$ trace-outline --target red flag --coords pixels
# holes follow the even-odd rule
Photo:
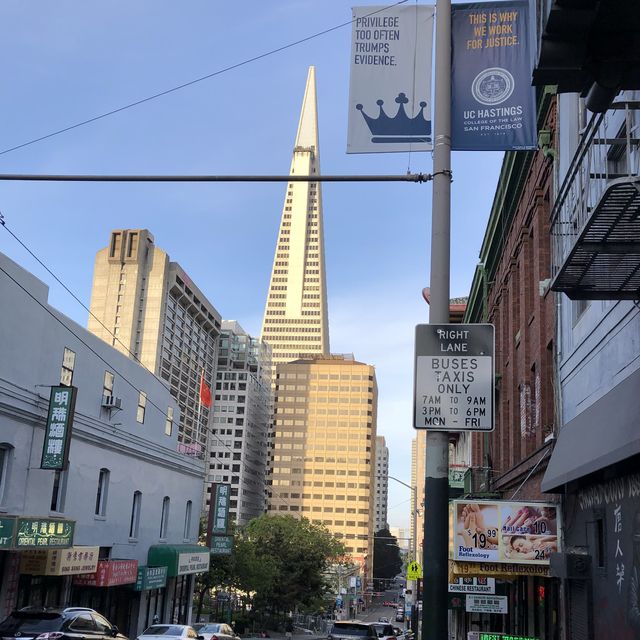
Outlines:
[[[199,392],[200,396],[200,402],[208,408],[210,408],[212,403],[211,389],[206,383],[204,379],[204,368],[201,373],[200,388]]]

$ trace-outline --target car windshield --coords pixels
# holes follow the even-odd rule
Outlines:
[[[165,635],[180,636],[182,635],[183,627],[176,625],[156,625],[151,627],[150,627],[144,631],[143,635]]]
[[[335,624],[332,629],[331,633],[338,635],[347,635],[365,637],[369,635],[369,629],[367,625],[357,624]]]
[[[37,614],[30,613],[14,612],[0,624],[0,635],[13,635],[19,631],[22,635],[34,633],[39,634],[43,632],[59,630],[62,624],[63,619],[61,615],[56,613],[48,613],[44,612]]]
[[[198,633],[216,633],[220,631],[221,624],[209,623],[200,625],[199,624]]]

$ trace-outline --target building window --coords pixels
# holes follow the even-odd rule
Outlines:
[[[162,510],[160,528],[160,538],[162,539],[166,538],[168,529],[168,525],[170,502],[170,498],[166,495],[163,500],[162,506]]]
[[[67,472],[60,470],[56,470],[54,473],[54,477],[52,490],[51,503],[50,507],[52,511],[61,513],[64,512],[64,507],[66,488]]]
[[[109,477],[110,473],[108,469],[102,468],[99,473],[98,483],[95,508],[95,515],[102,516],[106,516],[106,511]]]
[[[103,385],[103,396],[108,397],[113,397],[114,381],[114,374],[108,371],[105,371]]]
[[[174,412],[173,407],[168,407],[167,410],[165,425],[165,435],[170,436],[172,435],[173,426]]]
[[[72,384],[73,375],[76,353],[65,347],[63,356],[63,360],[61,372],[61,376],[60,383],[67,386],[71,386]]]
[[[191,528],[192,506],[192,501],[190,500],[186,502],[185,514],[184,529],[183,536],[184,540],[189,540],[190,528]]]
[[[135,491],[133,495],[133,500],[132,505],[130,525],[129,537],[134,539],[138,537],[140,520],[141,506],[142,493],[139,491]]]
[[[139,396],[139,400],[137,410],[137,416],[136,418],[138,423],[144,423],[147,398],[146,393],[140,391]]]
[[[13,448],[10,444],[0,444],[0,506],[4,503],[5,494],[8,483],[9,476],[11,455]]]

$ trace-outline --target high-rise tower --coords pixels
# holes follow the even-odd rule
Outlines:
[[[273,365],[315,355],[329,355],[328,315],[324,255],[321,183],[312,181],[288,182],[285,198],[262,327],[261,338],[271,344]],[[310,66],[290,169],[290,176],[311,176],[320,174],[315,74],[315,68]]]

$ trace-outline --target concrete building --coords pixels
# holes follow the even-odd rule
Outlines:
[[[210,550],[197,545],[203,470],[203,462],[177,452],[179,408],[165,385],[147,370],[48,305],[48,287],[0,253],[0,298],[4,302],[0,333],[0,506],[2,533],[0,545],[0,617],[17,607],[75,605],[95,607],[130,637],[136,637],[157,614],[162,621],[189,621],[195,572],[208,568]],[[65,438],[63,426],[53,421],[70,412],[71,389],[75,389],[75,416]],[[50,398],[54,403],[64,398],[64,413],[50,408]],[[140,575],[140,591],[132,588]],[[50,455],[59,460],[52,465]]]
[[[235,321],[223,321],[218,355],[208,454],[207,486],[211,483],[227,483],[231,484],[230,514],[240,525],[265,513],[265,490],[267,455],[267,440],[271,417],[272,400],[271,377],[271,349],[266,343],[252,337]],[[210,485],[205,496],[205,507],[209,507]]]
[[[322,199],[321,182],[289,182],[286,192],[260,339],[267,341],[273,349],[273,365],[317,354],[329,354],[329,336],[324,251]],[[320,165],[315,78],[315,68],[310,66],[293,153],[290,176],[311,176],[320,174]]]
[[[200,383],[203,371],[206,384],[212,388],[221,316],[178,264],[169,260],[169,256],[154,244],[153,235],[146,229],[124,229],[112,231],[108,246],[97,253],[95,262],[88,329],[110,345],[139,362],[168,383],[181,411],[178,441],[185,452],[203,457],[207,441],[209,409],[200,403]]]
[[[275,383],[274,431],[272,445],[268,494],[269,512],[303,516],[324,525],[342,540],[353,560],[361,566],[365,576],[371,577],[373,545],[376,423],[377,415],[377,388],[374,367],[355,361],[352,356],[332,355],[278,365]]]
[[[389,458],[389,451],[383,436],[376,436],[376,443],[375,474],[375,517],[374,532],[388,528],[387,516],[388,502],[388,480]]]

